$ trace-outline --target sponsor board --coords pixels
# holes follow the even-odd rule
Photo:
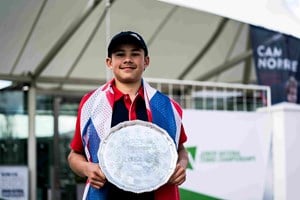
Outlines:
[[[189,162],[187,172],[187,180],[180,188],[181,200],[204,200],[213,199],[244,200],[263,199],[266,186],[267,167],[269,159],[271,136],[271,118],[267,113],[245,112],[203,111],[191,110],[185,110],[183,121],[188,138],[186,145],[189,155]]]

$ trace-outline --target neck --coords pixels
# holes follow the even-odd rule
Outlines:
[[[127,94],[131,97],[135,97],[141,85],[141,81],[134,83],[123,83],[116,81],[115,83],[117,88],[122,92],[122,93]]]

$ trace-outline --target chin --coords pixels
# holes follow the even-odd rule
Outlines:
[[[130,78],[124,78],[120,79],[121,82],[130,84],[135,83],[140,81],[142,79]]]

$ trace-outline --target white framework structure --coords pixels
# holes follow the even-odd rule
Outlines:
[[[263,107],[267,107],[271,106],[271,94],[270,87],[266,86],[250,85],[230,83],[210,82],[189,81],[185,80],[156,79],[148,78],[147,81],[154,87],[166,94],[180,103],[181,106],[186,109],[220,110],[235,111],[254,111],[258,108]]]

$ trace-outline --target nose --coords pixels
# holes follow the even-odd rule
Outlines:
[[[126,63],[132,63],[132,57],[130,55],[126,55],[123,62]]]

